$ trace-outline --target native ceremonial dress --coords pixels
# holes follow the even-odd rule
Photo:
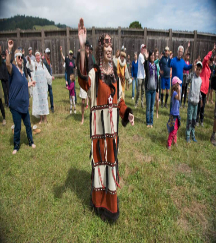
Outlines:
[[[85,73],[81,74],[80,63],[80,55],[79,53],[77,59],[78,65],[78,80],[81,88],[85,90],[91,99],[90,124],[91,152],[92,175],[91,176],[91,203],[98,213],[103,215],[109,219],[116,220],[119,216],[119,212],[117,196],[117,187],[119,187],[119,182],[118,159],[117,157],[119,144],[118,130],[119,124],[119,116],[121,117],[123,126],[126,126],[128,122],[128,117],[129,113],[132,113],[132,110],[126,106],[124,101],[122,98],[122,90],[121,82],[117,74],[116,67],[112,75],[107,75],[101,71],[101,66],[94,65],[94,67],[89,72],[84,67]],[[85,67],[87,67],[86,62],[85,63]]]
[[[32,77],[35,82],[36,80],[36,84],[34,88],[33,86],[33,92],[32,111],[32,115],[38,118],[41,116],[50,114],[49,113],[48,100],[48,93],[47,95],[48,90],[48,86],[47,84],[51,85],[52,83],[52,77],[49,73],[45,65],[44,66],[42,62],[37,62],[31,61],[31,64],[27,63],[27,67],[34,72],[32,72]]]

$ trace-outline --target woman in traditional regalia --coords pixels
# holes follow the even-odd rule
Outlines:
[[[134,117],[132,114],[132,110],[126,106],[122,96],[121,82],[118,77],[117,73],[112,60],[112,44],[111,37],[107,34],[102,34],[99,39],[97,50],[97,64],[90,70],[88,70],[88,65],[85,53],[86,31],[83,20],[81,18],[78,27],[78,33],[80,45],[80,51],[77,56],[78,72],[78,80],[80,85],[87,93],[91,100],[90,125],[91,151],[92,167],[91,186],[91,204],[101,216],[102,220],[109,219],[116,221],[119,216],[119,210],[117,196],[117,188],[119,184],[118,159],[117,158],[119,143],[118,131],[119,121],[119,116],[121,117],[123,126],[126,126],[129,121],[134,126]]]

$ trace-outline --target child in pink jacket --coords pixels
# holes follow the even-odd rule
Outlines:
[[[75,115],[76,113],[75,97],[75,89],[74,84],[75,78],[74,74],[71,74],[70,77],[70,81],[71,81],[69,85],[68,86],[68,82],[66,82],[67,89],[69,90],[70,96],[70,114],[72,114],[72,104],[74,107],[74,111]]]

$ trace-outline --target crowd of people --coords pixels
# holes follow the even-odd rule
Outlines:
[[[78,26],[78,32],[80,48],[75,58],[73,54],[73,50],[69,50],[68,55],[64,56],[61,45],[60,50],[65,69],[65,81],[66,87],[69,92],[70,114],[76,113],[76,108],[75,69],[77,69],[78,79],[80,90],[79,96],[82,100],[81,109],[82,116],[81,125],[84,121],[85,101],[90,107],[90,126],[92,174],[91,204],[100,215],[102,219],[109,219],[116,220],[119,215],[118,201],[116,191],[119,185],[118,158],[119,138],[118,134],[119,116],[121,117],[123,127],[130,123],[134,126],[134,117],[132,109],[125,105],[125,90],[128,90],[132,82],[132,99],[136,110],[141,99],[141,107],[144,108],[144,96],[146,100],[146,128],[154,128],[154,106],[156,101],[156,117],[159,118],[159,102],[161,102],[161,109],[168,109],[169,94],[170,98],[169,116],[167,124],[168,133],[167,148],[171,149],[172,144],[177,145],[177,132],[181,123],[180,109],[185,107],[188,95],[187,121],[185,138],[188,144],[191,140],[197,142],[195,134],[195,126],[204,126],[204,120],[205,104],[211,96],[209,102],[213,103],[212,93],[216,88],[216,46],[206,55],[202,61],[198,58],[190,65],[190,42],[185,52],[183,46],[179,46],[175,58],[167,45],[161,54],[158,49],[148,50],[146,45],[142,44],[138,53],[134,52],[134,60],[131,62],[130,55],[126,55],[126,50],[124,46],[113,55],[112,40],[109,34],[102,34],[99,39],[95,58],[93,54],[93,48],[86,38],[87,32],[82,18]],[[13,154],[16,154],[20,147],[21,120],[23,120],[26,130],[29,146],[36,148],[33,139],[29,111],[29,99],[32,95],[32,115],[40,119],[38,124],[46,123],[49,112],[48,99],[48,91],[50,98],[50,109],[54,113],[54,103],[52,85],[54,79],[50,57],[50,49],[46,48],[44,55],[37,49],[34,56],[33,51],[29,46],[27,57],[24,56],[24,51],[21,47],[15,50],[12,56],[13,41],[9,39],[7,50],[2,51],[0,46],[0,77],[4,94],[5,107],[9,107],[13,118],[14,126],[14,147]],[[216,101],[215,103],[213,132],[210,139],[213,145],[216,145]],[[0,107],[3,118],[3,125],[7,125],[3,103],[3,94],[0,88]]]

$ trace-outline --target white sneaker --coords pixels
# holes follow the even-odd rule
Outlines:
[[[72,109],[70,109],[70,114],[72,114]]]
[[[134,100],[134,97],[132,97],[132,100]]]
[[[2,124],[4,127],[6,124],[6,120],[4,118]]]
[[[74,109],[74,114],[76,114],[76,109]]]

